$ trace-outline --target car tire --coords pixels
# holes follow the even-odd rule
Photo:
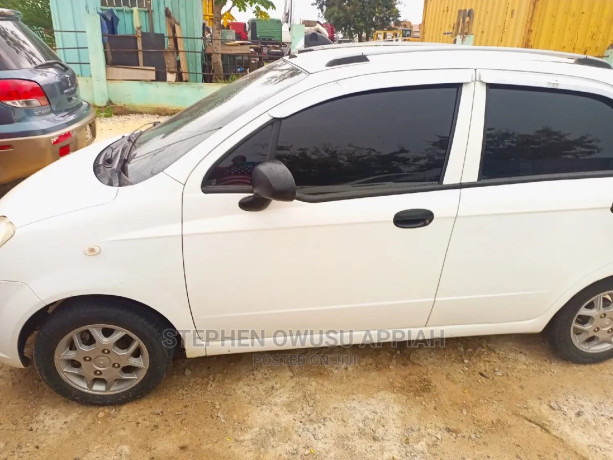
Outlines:
[[[171,326],[163,318],[145,310],[138,310],[129,302],[104,298],[89,298],[69,301],[57,309],[41,327],[34,346],[34,363],[43,380],[55,391],[66,398],[86,405],[119,405],[139,398],[150,392],[163,380],[173,357],[174,349],[164,338]]]
[[[613,358],[613,279],[606,279],[591,285],[573,297],[552,319],[545,330],[545,335],[554,350],[564,359],[580,364],[589,364],[598,363]]]

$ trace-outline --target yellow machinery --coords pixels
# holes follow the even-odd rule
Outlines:
[[[413,36],[413,27],[410,21],[403,21],[400,23],[400,27],[392,29],[384,30],[379,30],[375,31],[373,38],[374,41],[421,41]]]
[[[203,0],[203,19],[209,27],[212,25],[213,21],[213,5],[215,0]]]

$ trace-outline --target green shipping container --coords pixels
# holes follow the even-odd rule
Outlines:
[[[251,41],[267,41],[282,42],[282,23],[280,19],[270,19],[268,20],[252,19],[249,21],[250,29],[249,34]]]

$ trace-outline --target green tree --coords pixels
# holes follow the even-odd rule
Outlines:
[[[231,12],[235,8],[239,11],[244,12],[248,10],[253,11],[254,15],[259,18],[266,19],[269,17],[267,10],[275,9],[274,3],[270,0],[216,0],[213,5],[212,44],[213,51],[212,58],[212,65],[215,80],[223,80],[223,67],[221,55],[221,36],[222,22],[226,22],[233,19]]]
[[[336,30],[339,30],[343,35],[352,39],[357,38],[359,42],[370,40],[373,35],[375,30],[386,29],[399,20],[400,14],[398,7],[399,0],[315,0],[314,4],[320,11],[323,15],[326,21],[335,25]]]
[[[52,21],[50,9],[50,0],[0,0],[0,8],[6,8],[19,11],[23,14],[22,21],[41,37],[51,47],[55,46]]]

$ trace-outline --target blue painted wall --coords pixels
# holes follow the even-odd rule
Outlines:
[[[87,12],[94,13],[102,11],[100,0],[50,0],[53,24],[59,56],[71,66],[79,76],[87,77],[91,76],[85,31],[84,16]],[[202,68],[202,39],[202,29],[203,5],[201,0],[152,0],[154,32],[166,34],[165,8],[169,7],[173,15],[179,22],[182,28],[185,50],[194,52],[186,53],[189,72],[200,73]],[[135,34],[131,9],[114,8],[120,19],[119,28],[121,34]],[[140,11],[141,22],[144,31],[149,32],[149,23],[146,11]],[[190,82],[202,82],[201,75],[189,74]],[[64,48],[83,48],[81,49],[62,49]],[[194,39],[187,37],[199,37]]]

